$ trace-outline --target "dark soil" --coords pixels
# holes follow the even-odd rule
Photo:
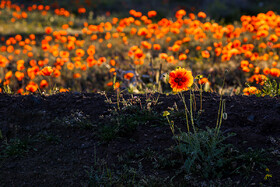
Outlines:
[[[116,102],[116,95],[107,95],[113,102],[107,102],[104,95],[89,93],[62,93],[49,96],[39,96],[31,95],[25,96],[0,94],[0,128],[4,137],[0,143],[1,152],[0,163],[0,186],[89,186],[99,170],[95,166],[105,166],[115,172],[124,170],[123,165],[139,170],[139,163],[141,163],[141,176],[155,176],[160,179],[170,179],[174,176],[180,167],[175,163],[172,167],[168,165],[157,167],[155,163],[159,163],[159,157],[163,155],[168,159],[174,157],[168,149],[175,145],[169,126],[162,116],[163,112],[176,103],[179,109],[183,109],[183,104],[177,95],[137,95],[135,99],[128,94],[123,96],[126,101],[138,106],[137,112],[141,111],[141,107],[146,108],[149,98],[155,101],[159,97],[157,104],[151,106],[155,116],[147,118],[132,118],[139,123],[133,131],[122,133],[110,140],[104,139],[100,136],[102,126],[115,116],[110,111],[117,107]],[[236,135],[228,139],[226,143],[231,143],[241,151],[256,150],[264,149],[270,159],[265,164],[272,176],[269,180],[263,180],[266,173],[265,169],[256,169],[249,176],[249,180],[237,175],[229,176],[233,182],[237,181],[241,184],[258,185],[263,184],[269,186],[280,186],[280,167],[279,163],[280,149],[280,99],[267,97],[260,98],[253,96],[223,96],[226,101],[226,107],[227,119],[223,121],[221,131],[225,133],[235,133]],[[207,126],[215,128],[218,112],[220,96],[212,93],[203,93],[203,107],[204,111],[200,120],[199,127],[203,129]],[[10,146],[13,140],[19,140],[23,145],[23,149],[17,147],[14,152],[8,151],[6,141]],[[185,126],[185,118],[170,115],[170,118],[174,119],[176,125],[184,130]],[[183,184],[184,178],[179,174],[173,184]],[[90,168],[95,170],[94,177],[89,174]],[[199,105],[199,93],[196,93],[197,108]],[[119,180],[129,180],[129,174],[126,179],[123,174]],[[127,113],[121,110],[120,115],[127,115]],[[185,93],[187,99],[190,93]]]

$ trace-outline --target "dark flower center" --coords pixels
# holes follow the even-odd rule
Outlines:
[[[183,83],[181,82],[186,82],[186,78],[184,77],[176,77],[174,81],[178,84],[180,85]]]

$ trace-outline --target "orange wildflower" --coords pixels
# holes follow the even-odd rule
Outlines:
[[[116,61],[113,59],[111,59],[110,62],[111,66],[115,66],[116,65]]]
[[[246,60],[242,60],[241,63],[241,68],[247,67],[249,64],[250,63]]]
[[[75,78],[80,78],[81,76],[81,74],[80,73],[76,73],[73,75],[73,78],[77,79]]]
[[[206,18],[206,14],[203,12],[199,12],[198,15],[198,17],[202,18]]]
[[[210,53],[206,50],[201,52],[203,58],[209,58],[210,57]]]
[[[12,71],[8,71],[5,75],[5,79],[7,80],[11,78],[13,74]]]
[[[53,29],[50,27],[46,27],[45,30],[46,34],[49,34],[53,32]]]
[[[19,80],[17,81],[21,81],[24,77],[24,73],[18,71],[16,72],[15,73],[15,77]]]
[[[155,50],[160,50],[161,48],[160,44],[153,44],[154,51]]]
[[[42,89],[46,87],[48,87],[49,84],[48,83],[46,80],[42,80],[40,83],[40,89]]]
[[[148,16],[149,18],[153,17],[157,15],[157,12],[153,10],[148,12]]]
[[[130,72],[128,74],[127,72],[124,76],[125,79],[130,80],[133,76],[134,78],[134,74]]]
[[[204,77],[205,78],[200,79],[198,82],[198,84],[202,84],[209,83],[210,84],[209,80],[208,79]]]
[[[188,88],[192,86],[194,79],[191,71],[187,71],[186,69],[180,67],[175,70],[170,72],[169,77],[169,81],[170,85],[174,92],[178,92],[186,90],[188,90]]]
[[[26,86],[26,90],[31,92],[35,92],[38,88],[38,85],[32,81]]]
[[[76,54],[79,58],[80,57],[84,56],[85,53],[83,49],[78,49],[76,50]]]
[[[279,77],[280,75],[280,70],[276,68],[271,68],[270,71],[270,75],[275,77]]]
[[[256,87],[252,86],[253,87],[248,87],[243,89],[244,96],[245,95],[250,95],[257,94],[259,91]]]
[[[168,57],[169,56],[165,53],[160,53],[159,56],[160,59],[167,59]]]
[[[268,68],[264,68],[263,71],[264,74],[266,75],[270,74],[270,69]]]
[[[108,81],[107,86],[111,87],[109,86],[113,86],[113,82],[109,82]]]
[[[58,91],[61,93],[65,92],[69,92],[69,90],[65,88],[62,88]]]
[[[120,83],[119,82],[115,82],[114,89],[115,90],[119,88],[120,87]]]
[[[180,54],[179,56],[179,60],[181,60],[182,61],[187,59],[187,55],[185,54]]]
[[[46,67],[45,67],[41,70],[41,74],[45,76],[50,76],[51,75],[53,71],[52,67],[48,66]]]

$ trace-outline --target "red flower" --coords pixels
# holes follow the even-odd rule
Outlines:
[[[170,71],[169,77],[169,81],[170,85],[174,92],[179,92],[184,90],[188,90],[188,88],[192,86],[194,78],[193,79],[192,73],[191,71],[187,71],[186,69],[180,67],[175,70],[171,72]]]

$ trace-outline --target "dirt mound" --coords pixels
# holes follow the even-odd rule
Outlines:
[[[177,95],[165,95],[161,94],[145,95],[135,95],[123,94],[120,100],[120,111],[115,110],[117,97],[113,94],[105,95],[89,93],[61,93],[56,95],[46,96],[29,95],[25,96],[0,94],[0,127],[3,137],[0,144],[2,152],[0,158],[0,183],[5,186],[68,185],[79,186],[100,184],[105,178],[109,181],[129,181],[135,178],[134,183],[138,178],[145,186],[145,181],[151,181],[158,185],[157,179],[170,179],[174,176],[182,181],[187,180],[176,173],[180,167],[176,161],[176,157],[168,151],[175,144],[168,123],[162,115],[163,111],[178,108],[178,112],[170,116],[177,126],[185,131],[185,122],[182,111],[184,105]],[[268,154],[270,159],[265,164],[272,176],[270,180],[264,180],[265,170],[257,169],[246,179],[233,174],[228,176],[233,181],[238,181],[241,185],[245,180],[250,185],[264,183],[268,185],[276,186],[280,184],[280,102],[279,98],[247,96],[225,96],[227,119],[223,121],[221,131],[225,133],[234,133],[236,134],[225,141],[246,152],[250,149],[255,151],[263,149]],[[196,119],[196,125],[203,130],[206,126],[215,128],[218,112],[220,95],[211,93],[203,93],[203,112],[200,119]],[[199,108],[199,93],[195,92],[197,108]],[[108,173],[114,173],[113,178],[108,177]],[[189,93],[185,93],[186,99],[189,98]],[[168,185],[167,181],[162,181],[163,184]],[[118,171],[126,171],[120,175]]]

